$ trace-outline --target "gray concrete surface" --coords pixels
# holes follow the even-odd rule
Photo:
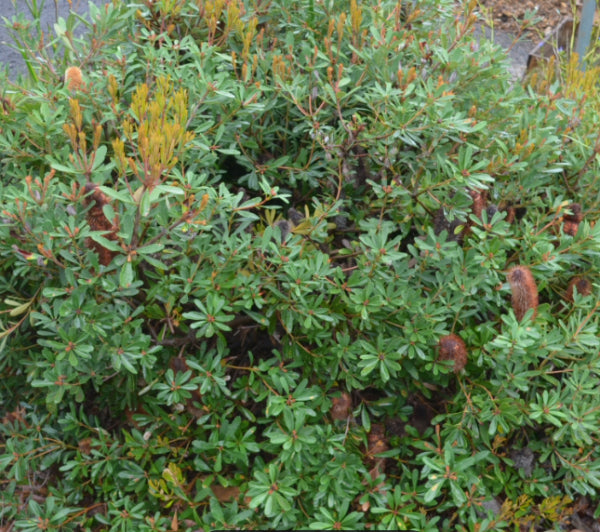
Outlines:
[[[480,38],[484,36],[488,39],[493,38],[494,41],[508,51],[510,62],[509,70],[514,80],[521,80],[525,74],[527,62],[529,54],[537,44],[529,40],[524,39],[514,42],[515,37],[508,33],[495,29],[493,34],[488,26],[478,24],[476,28],[475,35]]]
[[[6,27],[6,20],[10,23],[15,15],[22,13],[27,19],[32,19],[28,5],[35,3],[42,8],[42,28],[54,35],[53,26],[58,17],[67,18],[70,9],[79,14],[87,13],[89,0],[71,0],[70,4],[68,0],[0,0],[0,45],[0,66],[3,70],[7,64],[10,79],[15,79],[19,73],[25,73],[25,64],[19,52],[10,46],[13,42],[9,32]],[[100,6],[111,0],[91,0],[95,4]]]

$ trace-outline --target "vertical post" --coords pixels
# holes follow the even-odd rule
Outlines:
[[[589,48],[593,26],[596,7],[596,0],[584,0],[581,13],[581,18],[578,31],[575,49],[579,59],[579,66],[582,71],[585,71],[585,64],[583,60]]]

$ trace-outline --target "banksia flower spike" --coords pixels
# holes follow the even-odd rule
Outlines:
[[[518,321],[521,321],[529,309],[534,309],[533,318],[537,315],[538,299],[538,289],[533,275],[528,267],[519,265],[512,268],[508,271],[508,279],[512,293],[512,306]]]
[[[66,69],[65,73],[64,82],[69,90],[78,90],[82,88],[83,84],[83,78],[82,73],[80,68],[73,66]]]
[[[462,370],[466,366],[468,353],[464,342],[457,334],[450,334],[440,338],[438,344],[439,356],[439,360],[454,360],[454,372],[456,373]]]

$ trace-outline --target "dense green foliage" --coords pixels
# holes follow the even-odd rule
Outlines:
[[[43,37],[23,16],[11,23],[29,66],[28,79],[3,83],[4,114],[0,118],[1,185],[0,262],[1,327],[0,522],[24,530],[190,530],[218,528],[365,528],[400,530],[512,530],[521,525],[550,527],[568,517],[576,500],[597,499],[600,488],[600,372],[597,289],[600,243],[597,130],[580,97],[563,98],[557,84],[537,93],[509,80],[505,56],[490,43],[473,38],[474,3],[456,15],[449,0],[359,2],[342,0],[156,0],[114,1],[103,10],[91,6],[90,23],[71,15]],[[512,307],[506,271],[517,263],[529,267],[538,285],[540,305],[519,322]],[[440,361],[439,339],[452,333],[463,339],[469,356],[465,368],[455,373],[452,361]],[[590,295],[567,290],[574,275],[587,279]],[[564,231],[574,202],[582,206],[583,219]],[[81,67],[84,82],[62,77],[71,66]],[[87,37],[73,37],[77,24],[87,25]]]

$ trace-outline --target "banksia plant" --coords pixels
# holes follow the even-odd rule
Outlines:
[[[42,522],[63,530],[94,530],[102,526],[133,530],[157,529],[394,529],[433,532],[452,529],[513,530],[518,525],[541,530],[569,525],[557,519],[555,500],[573,500],[573,516],[598,488],[600,399],[597,395],[600,313],[593,299],[600,262],[600,225],[592,225],[598,211],[598,127],[555,84],[548,95],[525,91],[507,75],[499,48],[473,35],[478,0],[397,0],[330,2],[283,0],[145,1],[107,3],[106,9],[91,9],[85,38],[77,37],[80,16],[56,23],[52,37],[35,33],[39,25],[12,21],[34,78],[25,82],[6,80],[0,99],[0,268],[0,366],[2,521],[27,530]],[[521,326],[509,308],[508,273],[516,317],[529,319],[539,305],[534,278],[523,263],[541,273],[550,289],[539,328]],[[526,509],[518,518],[507,517],[506,507]]]
[[[538,291],[536,283],[532,274],[529,268],[519,265],[510,269],[508,273],[508,279],[512,293],[512,306],[518,321],[521,321],[529,309],[533,309],[533,317],[537,315],[538,299]]]
[[[456,373],[462,370],[466,365],[468,356],[467,349],[463,340],[457,335],[453,333],[440,338],[438,345],[439,355],[438,359],[442,361],[450,360],[454,361],[454,372]]]

